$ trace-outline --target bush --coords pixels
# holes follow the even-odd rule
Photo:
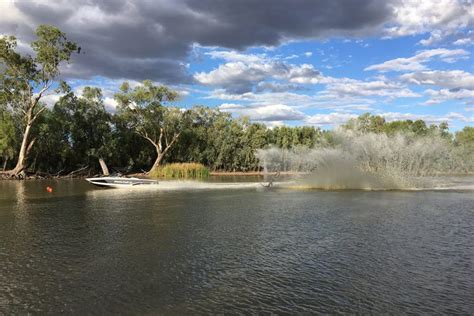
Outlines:
[[[167,164],[154,169],[150,173],[151,178],[205,178],[209,176],[209,169],[203,165],[198,163],[173,163],[171,164]]]

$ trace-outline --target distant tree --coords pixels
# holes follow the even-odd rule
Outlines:
[[[119,105],[119,114],[131,129],[154,146],[157,156],[150,171],[158,167],[169,150],[174,146],[182,132],[188,121],[187,113],[177,108],[167,107],[163,105],[167,102],[174,101],[178,98],[178,94],[174,91],[165,86],[155,86],[152,82],[147,80],[142,84],[132,89],[126,81],[121,85],[120,92],[114,96]]]
[[[257,123],[250,123],[248,119],[244,119],[243,122],[243,133],[240,140],[240,146],[241,150],[238,156],[237,155],[238,161],[237,166],[240,166],[239,170],[246,171],[253,170],[257,170],[260,166],[259,162],[255,155],[257,149],[264,148],[268,144],[268,140],[267,129],[265,125]]]
[[[455,140],[454,142],[456,146],[457,153],[460,158],[460,162],[464,167],[465,171],[474,172],[474,127],[466,126],[462,130],[455,133]]]
[[[363,133],[384,133],[391,135],[398,133],[410,133],[416,136],[425,136],[431,134],[438,134],[447,139],[451,139],[452,136],[449,131],[447,122],[443,122],[438,125],[433,124],[428,127],[425,121],[421,120],[411,121],[413,120],[400,120],[388,122],[381,116],[372,115],[369,113],[365,113],[354,119],[350,119],[346,124],[342,125],[343,128],[356,131]]]
[[[456,142],[458,145],[462,145],[473,146],[474,148],[474,127],[467,126],[463,128],[463,130],[456,132],[455,136],[456,138]]]
[[[374,116],[369,113],[365,113],[354,119],[350,119],[347,123],[342,126],[347,129],[356,130],[363,133],[379,133],[383,132],[383,129],[386,123],[385,119],[380,116]]]
[[[19,120],[22,124],[22,138],[16,166],[9,172],[13,175],[19,175],[27,166],[28,156],[36,140],[36,135],[31,135],[34,124],[47,108],[41,101],[57,80],[60,74],[60,65],[64,62],[68,62],[72,53],[80,50],[76,44],[67,40],[65,34],[55,27],[41,24],[36,30],[37,40],[31,43],[31,47],[35,53],[34,57],[16,52],[17,43],[15,37],[11,36],[0,38],[0,98]],[[67,85],[60,82],[58,90],[66,90]]]

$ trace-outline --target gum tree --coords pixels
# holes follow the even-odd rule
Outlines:
[[[154,146],[157,155],[152,167],[149,171],[156,169],[160,165],[168,151],[175,145],[186,125],[189,117],[188,113],[184,112],[177,108],[164,106],[166,102],[174,101],[178,98],[178,94],[174,91],[165,86],[156,86],[151,81],[145,80],[142,85],[132,88],[126,81],[121,85],[120,90],[115,96],[119,106],[119,110],[118,114],[126,123],[128,127],[141,137],[145,139]]]
[[[40,25],[36,30],[37,40],[30,44],[35,56],[23,54],[16,51],[17,43],[15,37],[11,36],[0,38],[0,99],[6,108],[10,110],[17,122],[21,123],[22,133],[22,139],[18,155],[16,166],[7,173],[17,176],[26,169],[29,154],[37,138],[32,134],[33,126],[46,108],[42,100],[47,94],[53,92],[58,93],[67,89],[67,85],[63,82],[58,82],[61,64],[69,61],[72,53],[81,51],[76,43],[67,40],[65,34],[55,27],[47,25]],[[55,83],[58,88],[52,90]]]

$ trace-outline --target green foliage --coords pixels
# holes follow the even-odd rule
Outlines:
[[[387,122],[383,117],[369,114],[371,113],[365,113],[357,118],[350,120],[345,124],[342,127],[349,130],[354,130],[363,133],[384,133],[389,135],[393,135],[397,133],[411,133],[418,136],[424,136],[438,134],[448,139],[452,139],[452,135],[449,132],[447,123],[443,122],[438,125],[433,124],[429,126],[422,120],[418,120],[414,121],[410,120],[406,120]]]
[[[66,156],[67,164],[76,167],[87,165],[92,166],[97,165],[98,158],[110,158],[112,154],[109,147],[112,135],[111,118],[110,114],[105,109],[103,98],[100,89],[96,88],[88,87],[84,88],[82,97],[77,97],[70,93],[59,100],[53,108],[54,119],[58,122],[59,127],[67,140],[68,147]],[[80,157],[77,153],[81,153]]]
[[[474,146],[474,127],[471,127],[467,126],[463,128],[463,130],[456,132],[455,138],[455,142],[459,145],[464,146],[464,145],[469,146]]]
[[[26,169],[28,157],[38,135],[34,133],[34,127],[42,113],[46,112],[47,108],[41,101],[46,92],[51,89],[52,85],[56,82],[58,83],[58,90],[68,90],[68,86],[64,82],[57,82],[60,71],[60,64],[69,61],[73,52],[79,52],[80,48],[73,42],[68,41],[64,33],[54,26],[41,25],[36,29],[37,40],[31,43],[31,47],[35,54],[33,57],[29,55],[22,55],[16,51],[17,43],[15,37],[11,36],[0,37],[0,102],[3,108],[9,110],[14,120],[19,123],[22,130],[22,139],[18,155],[18,161],[12,173],[17,174]]]
[[[455,137],[455,143],[458,148],[458,154],[460,158],[460,163],[464,165],[464,168],[468,171],[474,172],[474,127],[465,126],[461,131],[456,132]]]
[[[35,53],[34,57],[27,55],[22,55],[16,51],[17,43],[16,38],[12,36],[7,36],[0,38],[0,77],[0,100],[3,105],[11,109],[15,115],[23,116],[24,120],[28,119],[27,114],[31,111],[30,115],[32,120],[38,112],[42,111],[43,107],[37,106],[44,93],[49,89],[60,74],[60,65],[64,62],[69,62],[72,53],[81,50],[74,42],[68,41],[64,33],[55,27],[47,25],[41,25],[36,29],[37,40],[31,43],[31,47]],[[61,82],[58,86],[60,90],[65,90],[68,86]]]
[[[38,74],[38,79],[42,81],[51,79],[59,75],[59,65],[63,62],[68,62],[72,53],[77,51],[79,53],[80,49],[75,42],[68,41],[64,33],[54,26],[48,25],[40,25],[36,30],[36,34],[38,39],[31,44],[32,49],[36,52],[36,56],[34,60],[37,65],[40,66],[41,70]]]
[[[306,126],[298,127],[293,127],[284,126],[280,127],[276,127],[272,130],[269,131],[270,142],[280,148],[287,149],[292,148],[296,146],[303,146],[307,147],[312,148],[317,145],[320,141],[322,135],[321,130],[313,127]]]
[[[17,148],[17,138],[18,140],[17,130],[14,123],[13,118],[10,112],[6,110],[2,110],[0,107],[0,158],[4,160],[4,162],[15,157],[16,152]]]
[[[51,110],[46,109],[33,130],[37,140],[37,145],[31,154],[32,169],[53,173],[63,170],[67,172],[87,165],[99,171],[98,158],[104,158],[111,168],[126,172],[146,170],[153,166],[157,153],[153,146],[133,128],[132,109],[120,110],[113,114],[106,111],[101,91],[97,88],[85,87],[82,96],[76,96],[71,92],[62,97]],[[256,150],[264,148],[277,147],[284,149],[328,147],[337,146],[338,139],[333,132],[311,127],[278,127],[270,129],[262,124],[251,122],[247,119],[234,119],[227,113],[202,106],[197,106],[184,112],[177,108],[159,105],[159,120],[155,126],[151,121],[145,124],[149,134],[155,133],[159,138],[159,129],[163,126],[168,129],[180,133],[180,137],[161,162],[167,164],[193,161],[205,166],[210,170],[229,171],[256,171],[261,169],[260,161],[255,157]],[[427,126],[426,124],[409,121],[386,122],[366,115],[361,118],[362,124],[357,127],[357,132],[378,130],[378,133],[395,134],[399,132],[411,134],[413,139],[434,133],[438,133],[449,141],[451,137],[445,124]],[[0,154],[8,152],[10,160],[17,152],[21,136],[10,111],[2,110],[0,124]],[[473,127],[467,127],[456,134],[455,145],[461,157],[473,157],[474,153]],[[161,176],[184,176],[173,174],[174,170],[186,170],[186,168],[168,168],[163,170],[161,166],[152,172],[167,172]],[[468,160],[459,158],[467,170],[473,170],[474,166]],[[345,125],[355,129],[354,120]],[[152,113],[143,120],[151,120],[156,113]]]
[[[167,164],[154,169],[150,172],[150,176],[154,178],[207,178],[209,175],[209,169],[203,165],[198,163],[173,163],[171,164]]]

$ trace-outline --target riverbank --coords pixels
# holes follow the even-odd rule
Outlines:
[[[93,174],[75,173],[64,175],[51,174],[43,173],[27,174],[17,177],[11,175],[0,171],[0,180],[32,180],[55,179],[82,179],[90,177],[99,177],[103,174]],[[262,176],[260,177],[269,176],[274,176],[277,174],[274,172],[255,171],[241,172],[235,172],[215,171],[209,173],[210,177],[233,177],[237,176],[242,177],[249,176]],[[297,172],[286,171],[277,173],[281,176],[302,176],[310,173],[305,172]],[[124,174],[121,176],[130,177],[134,177],[146,179],[152,179],[148,174],[141,172],[143,173],[136,173]],[[474,175],[471,171],[467,173],[457,174],[439,174],[434,176],[470,176]]]
[[[234,172],[218,171],[217,171],[210,171],[209,176],[229,177],[236,176],[273,176],[277,173],[274,172],[254,171],[239,172],[235,171]],[[303,172],[298,172],[286,171],[284,172],[279,172],[278,174],[283,176],[302,175],[307,174],[309,173]],[[126,175],[129,176],[143,178],[149,178],[148,174],[142,173],[133,173],[133,174]]]
[[[90,177],[99,177],[103,174],[77,173],[72,173],[65,175],[54,174],[44,173],[38,173],[24,174],[16,177],[4,172],[0,172],[0,180],[30,180],[53,179],[78,179]],[[215,171],[209,173],[209,176],[222,176],[226,177],[239,176],[268,176],[275,175],[275,172],[252,171],[248,172],[233,172]],[[146,173],[142,172],[138,173],[123,174],[122,176],[129,177],[134,177],[147,179],[152,178]],[[280,172],[279,175],[301,175],[306,173],[298,172]]]

